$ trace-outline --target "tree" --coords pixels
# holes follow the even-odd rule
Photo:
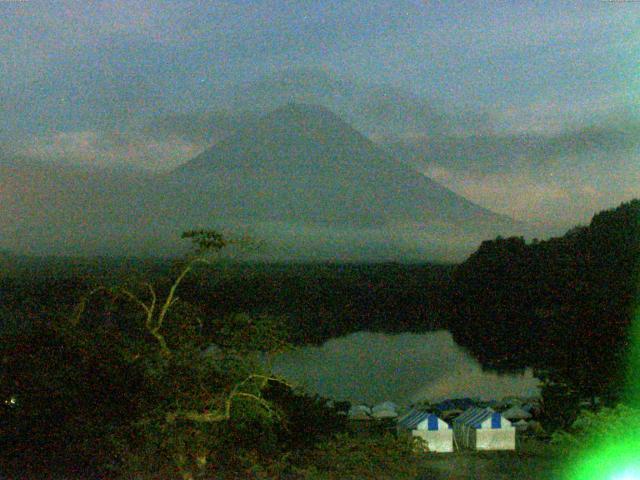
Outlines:
[[[281,349],[285,344],[283,336],[271,318],[235,317],[217,333],[214,354],[203,355],[207,342],[196,328],[201,320],[193,316],[189,305],[179,299],[177,293],[184,279],[200,264],[210,265],[223,249],[233,245],[244,246],[247,240],[231,240],[214,231],[199,230],[184,233],[182,237],[193,241],[195,251],[185,260],[172,284],[163,293],[150,283],[144,283],[137,289],[120,286],[113,287],[97,286],[82,298],[70,323],[76,327],[80,325],[89,300],[97,295],[106,295],[114,302],[125,301],[137,308],[143,319],[142,326],[147,338],[126,338],[122,346],[122,353],[129,362],[142,365],[145,377],[144,405],[140,418],[129,428],[114,435],[114,440],[120,447],[124,462],[135,470],[141,465],[154,465],[159,470],[173,467],[184,480],[205,472],[213,457],[219,465],[225,445],[221,444],[222,432],[242,429],[242,424],[269,423],[278,420],[279,412],[262,394],[271,382],[285,383],[264,369],[257,353],[258,349]],[[171,458],[173,465],[164,465],[161,458]],[[132,437],[139,439],[133,447],[127,439]]]
[[[454,314],[449,326],[457,342],[470,349],[479,359],[483,365],[503,369],[531,366],[553,372],[554,385],[565,384],[581,398],[587,400],[597,396],[613,402],[619,397],[624,380],[626,358],[630,347],[630,331],[638,285],[640,260],[640,201],[635,200],[614,209],[598,213],[587,227],[576,227],[563,236],[527,245],[522,238],[509,238],[483,242],[479,249],[455,270],[452,285]]]

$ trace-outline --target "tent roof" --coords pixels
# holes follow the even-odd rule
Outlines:
[[[408,429],[412,429],[431,430],[431,431],[452,428],[447,423],[442,420],[436,415],[432,413],[423,411],[413,410],[399,420],[398,426]]]
[[[397,410],[397,405],[394,403],[390,401],[386,401],[384,402],[376,405],[370,410],[374,413],[381,411],[389,411],[396,412]]]
[[[348,413],[349,418],[350,417],[361,416],[368,416],[371,414],[371,410],[368,406],[364,405],[356,405],[351,407]]]
[[[466,425],[475,428],[484,428],[498,429],[511,426],[511,423],[500,414],[489,408],[483,408],[475,407],[469,409],[453,420],[455,425]]]
[[[377,410],[372,413],[372,416],[376,418],[396,418],[398,415],[396,411],[392,410]]]

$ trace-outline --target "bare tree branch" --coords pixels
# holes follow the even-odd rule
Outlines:
[[[239,389],[252,379],[261,379],[260,388],[261,391],[269,381],[277,382],[291,387],[291,385],[282,379],[274,376],[259,374],[250,374],[243,380],[235,385],[225,400],[224,405],[224,411],[214,410],[210,412],[199,412],[192,410],[169,412],[166,416],[166,422],[171,423],[180,418],[198,423],[213,423],[227,421],[231,418],[233,403],[236,398],[243,397],[253,400],[260,404],[267,412],[269,416],[275,415],[273,408],[265,399],[255,394],[248,392],[239,391]]]
[[[137,304],[144,310],[148,318],[152,316],[153,312],[149,307],[135,295],[126,289],[119,287],[117,291],[125,295],[128,299]]]
[[[161,328],[168,310],[174,302],[175,292],[185,277],[192,269],[195,264],[199,263],[210,264],[210,261],[203,257],[197,257],[190,261],[176,279],[172,285],[158,316],[156,323],[157,329]]]

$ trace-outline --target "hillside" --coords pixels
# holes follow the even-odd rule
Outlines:
[[[529,244],[517,237],[484,242],[477,251],[456,269],[452,286],[455,315],[450,327],[457,342],[471,350],[485,365],[500,368],[513,368],[532,366],[556,372],[585,396],[611,394],[611,388],[618,386],[625,371],[624,365],[635,306],[640,259],[640,200],[633,200],[614,209],[597,213],[587,227],[576,227],[561,237]]]
[[[330,111],[322,107],[291,103],[263,117],[249,128],[242,129],[176,170],[169,181],[173,197],[189,198],[189,205],[183,206],[193,212],[195,205],[212,209],[221,216],[256,220],[367,227],[386,225],[412,225],[419,227],[438,224],[476,229],[485,232],[513,229],[514,223],[507,218],[499,216],[468,201],[390,156]]]
[[[7,248],[20,254],[97,254],[126,252],[127,243],[135,240],[139,233],[136,229],[139,219],[131,210],[131,206],[147,189],[152,177],[140,172],[114,170],[39,162],[16,158],[2,158],[0,162],[0,224],[2,228],[0,239],[0,248]]]

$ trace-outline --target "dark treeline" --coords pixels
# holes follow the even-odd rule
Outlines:
[[[199,307],[203,319],[212,320],[239,313],[280,317],[290,332],[290,341],[297,344],[320,343],[330,338],[361,330],[392,332],[423,331],[446,327],[447,298],[446,289],[454,266],[444,265],[387,263],[383,264],[339,264],[325,263],[303,264],[270,264],[243,263],[217,266],[214,270],[203,268],[200,274],[185,280],[180,297]],[[171,259],[94,259],[46,258],[6,257],[4,274],[0,279],[0,289],[5,316],[46,310],[59,312],[72,310],[84,293],[97,285],[107,285],[140,279],[167,284],[173,270]],[[208,320],[204,325],[216,325]]]
[[[470,349],[483,365],[501,369],[510,369],[531,366],[539,368],[541,375],[547,375],[584,398],[599,396],[616,398],[620,393],[629,343],[629,332],[638,286],[638,268],[640,261],[640,201],[635,200],[594,216],[589,226],[574,228],[562,237],[528,244],[521,238],[501,238],[483,243],[475,253],[454,271],[452,285],[452,316],[449,325],[457,342]]]
[[[237,311],[284,317],[290,331],[292,341],[299,344],[320,343],[330,338],[361,330],[381,331],[385,332],[422,331],[446,327],[446,297],[443,293],[450,278],[451,266],[390,264],[311,264],[264,266],[257,268],[254,264],[231,272],[218,281],[213,276],[203,277],[201,284],[192,285],[190,290],[195,298],[206,299],[205,304],[213,317]]]

